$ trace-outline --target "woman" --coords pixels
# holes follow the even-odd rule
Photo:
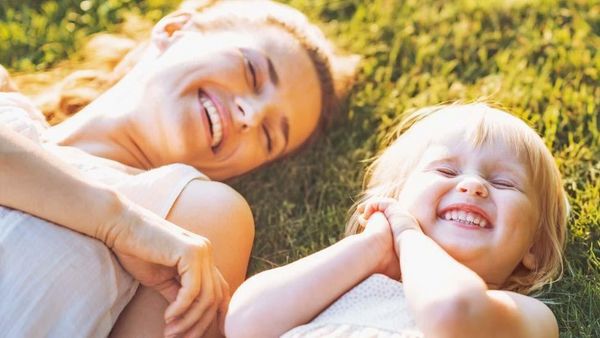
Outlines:
[[[0,113],[5,125],[0,129],[1,181],[0,204],[26,213],[0,207],[2,255],[0,289],[3,298],[0,324],[9,335],[42,336],[107,336],[122,310],[129,303],[112,332],[115,336],[146,336],[163,334],[163,318],[168,321],[164,334],[196,337],[206,333],[216,335],[214,317],[225,312],[228,296],[244,278],[253,235],[251,214],[245,201],[229,187],[206,179],[221,180],[240,175],[293,152],[307,142],[331,112],[350,72],[345,72],[319,31],[308,23],[302,14],[285,6],[265,1],[186,2],[180,10],[167,16],[154,26],[150,42],[134,51],[116,69],[114,77],[124,77],[70,119],[50,128],[35,120],[36,112],[18,93],[4,94]],[[137,284],[123,268],[149,289],[141,288],[133,297]],[[99,239],[103,244],[65,228]],[[118,264],[108,248],[112,248],[118,257]],[[69,204],[69,212],[60,211]]]

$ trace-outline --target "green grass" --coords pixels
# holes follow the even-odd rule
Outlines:
[[[468,100],[484,97],[500,103],[533,125],[552,150],[563,174],[572,207],[567,250],[567,263],[563,279],[546,289],[542,297],[551,301],[551,306],[558,319],[562,337],[599,337],[600,333],[600,136],[599,128],[600,98],[599,76],[600,68],[600,3],[596,0],[469,1],[319,0],[289,0],[291,4],[322,24],[327,33],[346,50],[363,55],[362,70],[346,105],[346,116],[307,152],[232,182],[249,201],[254,211],[257,233],[250,273],[290,262],[336,242],[341,236],[349,207],[360,190],[365,161],[380,149],[384,137],[405,110],[447,101]],[[48,2],[11,0],[0,5],[0,62],[17,71],[43,70],[76,51],[88,33],[114,28],[128,10],[134,10],[155,19],[169,6],[167,1],[91,1],[93,10],[83,11],[78,1]]]

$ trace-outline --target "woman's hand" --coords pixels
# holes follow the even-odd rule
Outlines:
[[[164,335],[171,336],[200,337],[206,330],[217,316],[222,327],[229,300],[229,292],[228,285],[214,264],[210,242],[205,238],[181,228],[132,203],[127,202],[128,208],[117,221],[107,227],[100,236],[115,252],[124,268],[144,285],[156,289],[171,303],[165,313],[166,326]]]

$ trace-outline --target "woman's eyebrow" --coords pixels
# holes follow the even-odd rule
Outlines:
[[[279,82],[279,78],[277,73],[270,58],[268,57],[266,57],[267,62],[268,66],[268,70],[270,79],[272,83],[276,86],[277,86]]]

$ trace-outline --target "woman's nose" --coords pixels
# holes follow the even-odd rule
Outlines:
[[[458,183],[456,187],[457,191],[461,193],[466,193],[472,196],[475,196],[485,198],[488,196],[488,191],[483,181],[475,177],[466,177]]]
[[[252,102],[248,100],[236,99],[235,102],[235,109],[237,110],[234,119],[234,123],[238,129],[242,131],[255,128],[261,125],[264,118],[265,112],[266,110],[264,106],[258,102]]]

